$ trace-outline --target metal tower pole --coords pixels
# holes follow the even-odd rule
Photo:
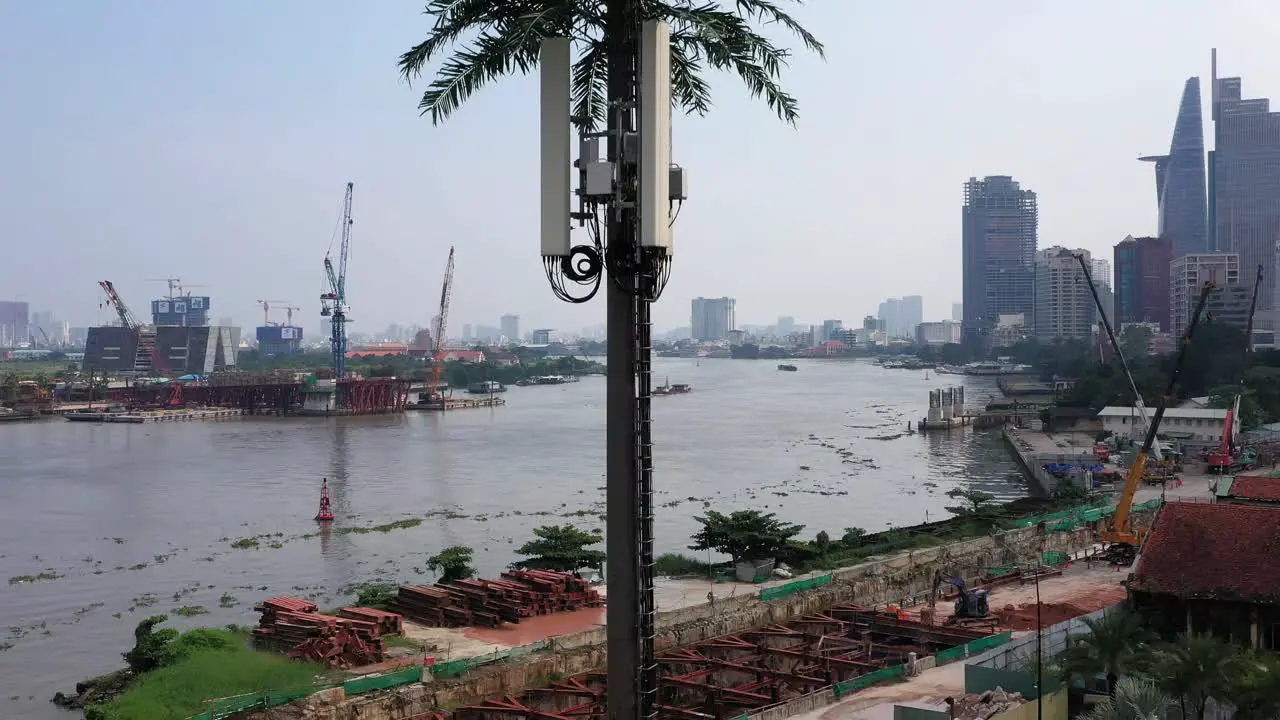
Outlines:
[[[610,598],[607,604],[607,708],[611,720],[636,720],[639,716],[638,698],[641,650],[638,618],[641,609],[639,573],[639,478],[636,383],[637,348],[636,339],[638,272],[638,224],[633,202],[630,208],[625,201],[634,199],[635,166],[623,161],[619,138],[621,133],[635,130],[630,106],[635,95],[638,24],[634,0],[607,0],[606,31],[611,44],[608,81],[609,124],[608,159],[618,166],[619,200],[607,206],[607,248],[605,288],[607,305],[606,536],[606,575]]]

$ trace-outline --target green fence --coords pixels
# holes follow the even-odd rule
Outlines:
[[[833,690],[837,699],[864,689],[878,683],[906,676],[908,666],[904,664],[879,669],[853,679],[834,684]]]
[[[969,656],[980,654],[988,650],[1009,643],[1013,634],[1010,630],[1005,632],[971,641],[967,646]]]
[[[1035,700],[1043,694],[1047,695],[1057,691],[1061,686],[1061,682],[1051,673],[1047,672],[1043,674],[1044,687],[1042,692],[1037,686],[1037,675],[1033,672],[996,669],[971,664],[964,667],[965,693],[980,694],[1000,688],[1008,692],[1016,692],[1022,694],[1027,700]]]
[[[820,576],[798,580],[790,583],[761,590],[760,595],[761,600],[768,601],[784,598],[802,592],[830,584],[834,579],[834,575],[829,574]]]
[[[335,684],[324,684],[312,686],[268,691],[224,698],[209,701],[207,709],[187,720],[220,720],[241,712],[266,709],[289,703],[304,698],[317,692],[340,686]],[[341,684],[348,696],[410,684],[421,681],[422,667],[416,666],[384,674],[354,678]]]
[[[1115,513],[1115,506],[1106,506],[1086,505],[1067,510],[1018,520],[1016,524],[1018,528],[1034,526],[1043,522],[1050,531],[1061,532],[1070,532],[1081,526],[1099,521]],[[1156,498],[1148,502],[1134,505],[1132,512],[1154,511],[1162,505],[1161,499]]]
[[[388,689],[402,685],[419,682],[422,677],[422,667],[415,666],[402,670],[385,674],[360,677],[349,680],[342,684],[347,695],[356,695],[376,690]]]
[[[963,659],[967,656],[967,647],[966,644],[940,651],[934,654],[936,665],[940,666]]]

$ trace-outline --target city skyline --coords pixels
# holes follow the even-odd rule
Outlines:
[[[527,77],[487,89],[447,127],[435,128],[415,114],[417,93],[395,78],[394,56],[422,33],[398,8],[317,4],[314,36],[305,42],[284,32],[296,15],[281,7],[232,3],[208,11],[181,39],[156,29],[186,24],[183,9],[127,2],[85,9],[74,24],[48,4],[21,4],[6,19],[0,84],[21,112],[4,117],[7,262],[0,269],[0,297],[23,300],[81,325],[103,321],[96,281],[110,278],[137,309],[163,293],[146,279],[174,274],[203,284],[223,314],[251,327],[256,297],[282,298],[303,308],[294,320],[317,331],[321,267],[347,180],[356,182],[350,287],[354,331],[374,332],[393,321],[427,326],[450,244],[459,247],[453,317],[490,324],[504,312],[519,312],[527,326],[579,328],[603,322],[602,305],[561,306],[548,291],[537,256],[536,81]],[[1043,241],[1106,255],[1118,237],[1156,234],[1151,167],[1133,161],[1138,152],[1168,148],[1171,114],[1186,77],[1209,77],[1208,47],[1223,47],[1221,63],[1262,97],[1280,92],[1280,62],[1246,28],[1268,26],[1270,9],[1238,4],[1219,6],[1137,0],[1119,13],[1102,5],[965,9],[910,2],[882,8],[809,5],[794,11],[810,27],[853,27],[854,37],[831,45],[829,59],[797,58],[785,81],[802,106],[799,132],[782,125],[727,81],[715,83],[715,109],[705,118],[676,118],[674,152],[696,181],[682,214],[671,283],[654,310],[659,327],[682,326],[690,298],[709,293],[735,297],[740,318],[860,318],[884,298],[918,290],[913,274],[931,278],[924,315],[938,319],[961,293],[959,231],[953,218],[958,184],[970,176],[1009,174],[1039,194]],[[800,275],[789,238],[811,238],[821,257]],[[989,31],[997,21],[1012,40],[976,49],[963,39]],[[102,57],[95,79],[81,76],[70,61],[80,51]],[[61,263],[55,281],[27,269],[49,266],[52,247],[78,261]],[[860,99],[824,90],[852,75],[860,78]],[[1009,67],[1010,80],[997,86],[975,80],[987,67]],[[744,209],[740,179],[750,172],[761,200]],[[479,147],[504,161],[499,174],[475,160]],[[1169,20],[1161,33],[1144,32],[1152,12]],[[122,97],[146,122],[113,111]],[[902,67],[893,75],[864,70],[883,62]],[[302,62],[316,42],[335,52]],[[875,269],[851,286],[850,268]],[[891,43],[886,28],[912,29]]]

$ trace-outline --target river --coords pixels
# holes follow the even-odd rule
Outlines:
[[[183,423],[101,425],[58,421],[0,426],[0,577],[35,576],[36,581],[0,584],[0,712],[6,719],[67,717],[47,701],[54,692],[117,666],[139,619],[185,606],[207,608],[208,615],[171,618],[172,627],[256,622],[252,604],[274,593],[313,596],[323,605],[339,603],[343,586],[374,579],[431,582],[425,558],[451,544],[472,545],[482,575],[496,575],[537,525],[566,522],[602,528],[605,406],[603,377],[565,385],[510,389],[505,407],[436,414],[320,419],[262,417]],[[804,536],[856,526],[871,532],[947,516],[947,489],[975,488],[1009,500],[1025,495],[1026,484],[996,433],[904,434],[907,424],[924,416],[929,388],[964,383],[971,406],[997,393],[993,380],[887,370],[863,361],[796,361],[799,372],[779,372],[771,361],[658,359],[655,380],[692,384],[693,394],[654,398],[658,551],[683,551],[701,510],[760,508],[807,526]],[[329,478],[337,521],[332,532],[316,534],[315,514],[321,477]],[[422,524],[386,532],[350,531],[414,517]],[[233,541],[256,537],[257,547],[236,549]]]

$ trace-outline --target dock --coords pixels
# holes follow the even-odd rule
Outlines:
[[[484,397],[456,398],[449,397],[442,400],[420,402],[407,405],[405,409],[427,411],[447,411],[463,409],[469,409],[501,406],[506,404],[506,399],[496,396],[486,396]]]
[[[199,409],[162,410],[129,412],[87,412],[83,410],[64,416],[69,420],[118,424],[134,424],[204,420],[215,420],[246,415],[246,410],[231,408],[206,408]]]

